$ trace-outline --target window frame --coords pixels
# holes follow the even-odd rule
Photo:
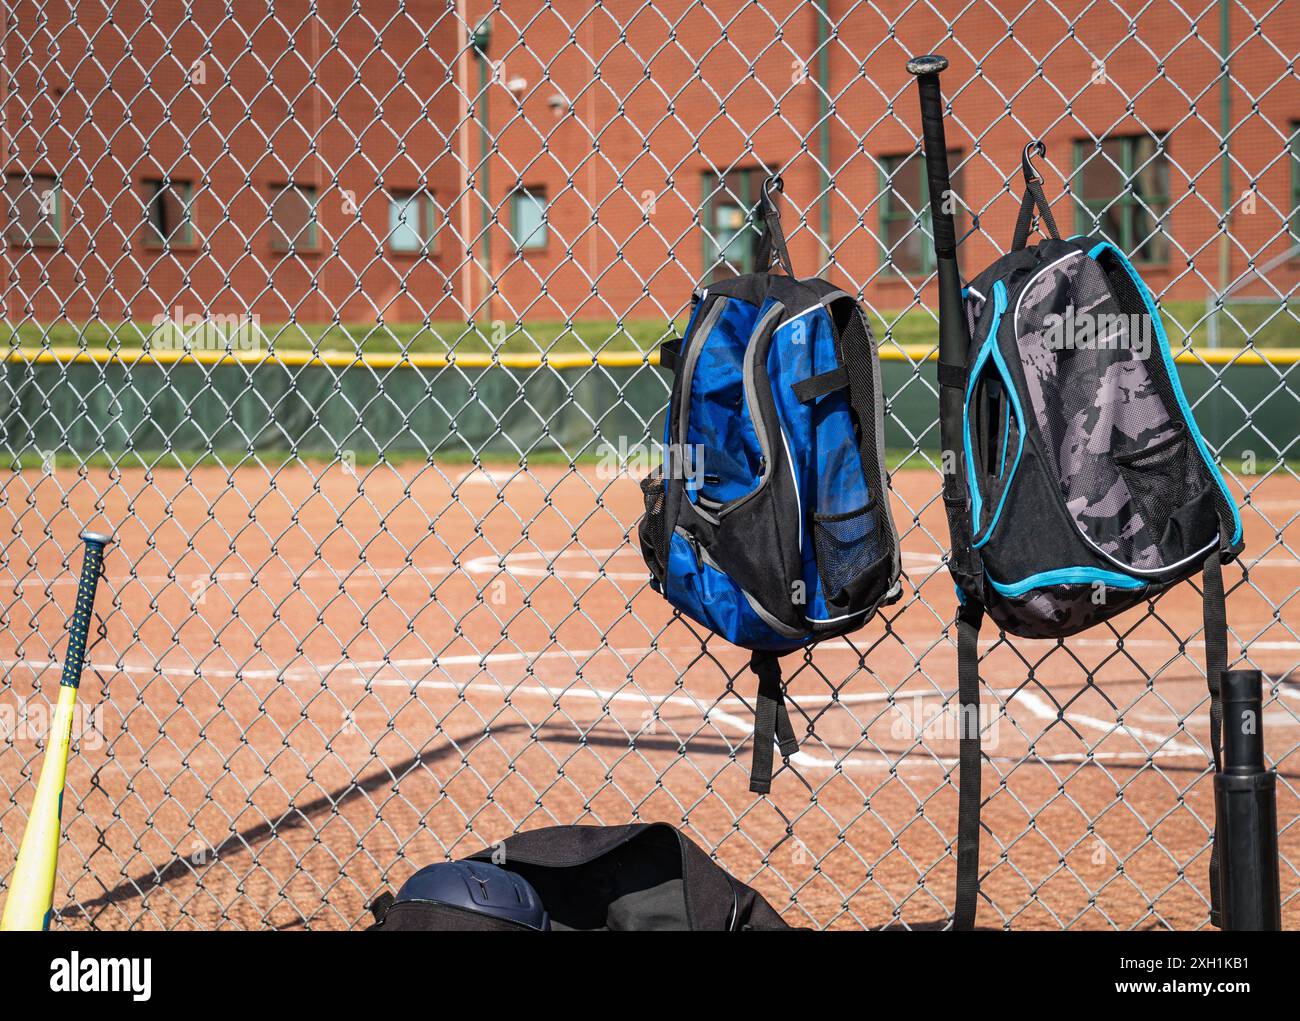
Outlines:
[[[760,203],[762,184],[773,172],[763,164],[731,167],[723,171],[708,168],[702,172],[702,197],[700,208],[702,231],[702,276],[707,275],[710,281],[748,274],[755,272],[753,245],[747,247],[740,266],[734,266],[725,259],[714,230],[713,215],[720,198],[735,193],[724,191],[722,183],[725,178],[736,176],[740,184],[738,199],[746,214],[746,222],[741,232],[753,229],[761,237],[762,224]],[[729,276],[718,275],[729,272]]]
[[[145,197],[145,218],[141,233],[141,239],[144,246],[150,249],[185,249],[194,247],[196,243],[193,210],[194,192],[193,181],[165,176],[159,177],[143,177],[140,184],[147,187],[158,186],[156,190]],[[164,237],[159,235],[150,215],[154,202],[159,199],[166,188],[175,191],[181,187],[185,189],[182,223],[184,234],[179,240],[174,234]]]
[[[5,172],[4,180],[6,196],[9,207],[6,212],[5,242],[10,248],[31,249],[41,248],[56,249],[64,243],[64,235],[62,181],[57,173],[28,169]],[[18,218],[12,214],[15,203],[9,200],[8,183],[15,180],[25,183],[30,178],[33,192],[36,178],[47,179],[53,183],[51,190],[54,195],[54,209],[46,219],[50,225],[51,237],[38,237],[27,231],[25,237],[13,238],[12,231],[18,226]]]
[[[320,222],[318,214],[320,195],[315,184],[301,184],[295,181],[271,183],[270,187],[272,192],[268,205],[268,221],[272,231],[271,244],[272,251],[281,255],[311,255],[320,253]],[[311,193],[310,214],[307,220],[309,231],[309,239],[304,242],[289,238],[287,234],[277,223],[274,216],[275,201],[290,189],[305,195]]]
[[[386,191],[388,216],[385,246],[392,255],[408,257],[429,256],[436,255],[438,251],[438,238],[441,222],[440,210],[433,190],[423,187],[391,188]],[[423,223],[425,236],[421,236],[421,243],[415,248],[398,248],[393,244],[395,232],[392,220],[393,204],[398,199],[417,199],[418,214]]]
[[[888,279],[903,280],[925,280],[937,271],[937,263],[932,244],[926,241],[933,238],[933,217],[929,199],[927,170],[923,155],[915,149],[908,152],[879,154],[874,157],[879,168],[880,193],[879,230],[880,270]],[[891,222],[909,223],[921,230],[922,235],[920,268],[914,273],[908,272],[898,266],[894,254],[898,246],[891,248],[888,242],[888,227]],[[915,212],[904,209],[893,211],[892,206],[896,192],[893,186],[895,175],[909,161],[914,161],[919,179],[919,209]],[[966,152],[957,148],[949,148],[947,152],[950,174],[951,191],[959,196],[958,179]],[[954,219],[960,221],[965,206],[959,200]],[[898,160],[898,166],[891,172],[888,165]],[[960,263],[961,252],[958,244],[958,259]],[[959,226],[958,239],[962,233]]]
[[[1300,246],[1300,119],[1290,122],[1291,132],[1289,147],[1291,156],[1290,171],[1290,186],[1291,208],[1288,220],[1290,228],[1292,247]],[[1296,251],[1292,258],[1300,260],[1300,251]]]
[[[544,252],[549,248],[550,238],[549,224],[550,200],[546,185],[524,185],[513,189],[510,193],[510,236],[515,252],[521,254]],[[533,231],[526,240],[520,238],[520,230],[519,213],[521,197],[526,196],[533,200],[539,193],[542,198],[541,208],[540,231]],[[534,240],[540,232],[540,240]]]
[[[1156,267],[1168,266],[1172,257],[1172,246],[1167,235],[1166,223],[1171,211],[1172,198],[1167,189],[1164,194],[1149,196],[1146,203],[1141,203],[1132,191],[1137,169],[1135,144],[1143,140],[1152,140],[1150,134],[1113,134],[1095,138],[1075,139],[1073,146],[1072,191],[1075,234],[1104,236],[1099,212],[1119,206],[1121,239],[1109,238],[1135,266]],[[1091,151],[1093,158],[1104,158],[1100,145],[1108,141],[1118,141],[1122,143],[1119,171],[1123,178],[1124,187],[1121,193],[1107,200],[1090,200],[1083,193],[1083,178],[1085,159]],[[1159,237],[1164,250],[1153,257],[1143,257],[1137,249],[1133,217],[1135,213],[1147,215],[1153,220],[1155,227],[1152,237]],[[1164,158],[1167,175],[1170,161],[1167,135],[1155,139],[1155,158]],[[1164,213],[1158,214],[1150,208],[1154,205],[1164,205]]]

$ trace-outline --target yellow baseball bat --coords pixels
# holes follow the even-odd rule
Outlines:
[[[0,931],[35,931],[49,929],[61,831],[61,809],[74,713],[94,603],[105,547],[112,541],[111,536],[84,530],[80,537],[86,545],[54,719],[31,810],[9,886],[9,894],[0,924]]]

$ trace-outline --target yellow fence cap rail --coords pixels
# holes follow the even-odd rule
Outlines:
[[[650,351],[562,352],[512,352],[424,353],[380,352],[369,353],[328,350],[145,350],[134,348],[87,348],[60,346],[34,349],[15,347],[4,354],[4,362],[35,364],[144,364],[169,365],[185,363],[209,366],[240,365],[255,367],[264,365],[301,366],[438,369],[453,366],[469,369],[482,369],[496,366],[517,369],[551,368],[568,369],[594,366],[622,368],[659,364],[658,349]],[[1290,366],[1300,361],[1300,348],[1218,349],[1177,351],[1174,359],[1181,364]],[[880,348],[881,361],[915,363],[937,360],[937,348],[927,345],[888,345]]]

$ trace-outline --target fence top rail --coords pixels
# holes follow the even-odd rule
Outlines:
[[[46,364],[76,364],[169,365],[188,363],[209,366],[236,364],[251,366],[269,364],[292,367],[304,366],[433,369],[455,366],[471,369],[492,368],[533,369],[545,366],[560,369],[589,367],[630,368],[644,365],[659,366],[659,351],[573,352],[552,353],[534,352],[409,353],[395,352],[360,353],[337,350],[274,350],[250,351],[226,350],[159,350],[52,347],[34,351],[13,348],[2,356],[5,363]],[[1300,348],[1185,349],[1175,352],[1175,361],[1181,364],[1290,366],[1300,362]],[[937,360],[937,348],[929,345],[883,345],[878,353],[881,361],[914,364]]]

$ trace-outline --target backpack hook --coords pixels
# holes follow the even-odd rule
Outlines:
[[[780,211],[774,195],[783,192],[783,181],[780,173],[773,173],[763,181],[761,192],[760,207],[763,223],[756,260],[761,272],[767,272],[772,264],[773,258],[777,259],[787,275],[793,278],[794,274],[785,238],[780,222]]]
[[[1022,169],[1027,184],[1043,184],[1045,180],[1041,174],[1033,165],[1032,161],[1036,158],[1045,158],[1047,150],[1045,143],[1041,140],[1035,139],[1025,145],[1022,155]]]
[[[1046,157],[1047,147],[1041,139],[1033,139],[1026,144],[1022,153],[1022,167],[1025,183],[1025,188],[1011,251],[1019,251],[1026,246],[1033,224],[1034,208],[1038,209],[1047,233],[1053,239],[1059,240],[1060,236],[1042,187],[1045,180],[1032,161]]]

